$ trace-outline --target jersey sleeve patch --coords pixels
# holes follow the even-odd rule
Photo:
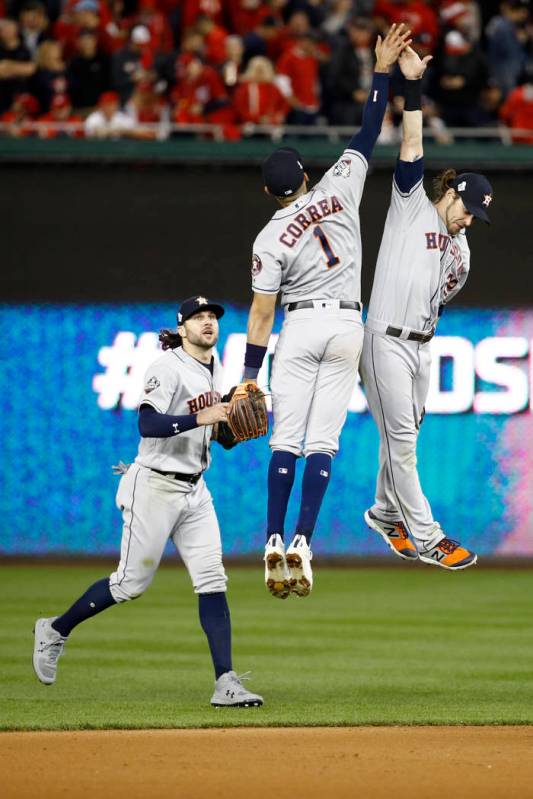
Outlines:
[[[145,385],[144,390],[145,394],[149,394],[160,386],[160,380],[155,376],[151,376],[147,381]]]
[[[351,171],[351,159],[347,158],[341,158],[335,165],[333,171],[333,175],[336,177],[349,178]]]
[[[251,273],[253,277],[257,276],[261,272],[263,264],[261,258],[257,254],[253,254],[252,260]]]

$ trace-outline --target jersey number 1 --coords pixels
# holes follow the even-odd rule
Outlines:
[[[326,258],[328,268],[331,268],[339,264],[340,260],[334,253],[328,239],[320,226],[316,226],[313,231],[313,235],[319,240]]]

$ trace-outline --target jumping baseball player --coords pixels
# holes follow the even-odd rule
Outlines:
[[[285,599],[291,592],[303,598],[312,590],[311,551],[309,545],[329,479],[341,431],[356,378],[363,337],[360,294],[361,248],[359,206],[370,158],[382,124],[388,97],[388,72],[409,40],[409,32],[401,25],[392,27],[384,40],[378,37],[375,70],[360,132],[354,136],[340,158],[312,190],[308,190],[308,179],[299,154],[289,147],[276,150],[263,164],[264,189],[281,206],[255,240],[252,264],[253,301],[249,316],[244,381],[256,380],[272,330],[277,296],[280,290],[285,319],[275,352],[271,383],[274,424],[270,445],[272,452],[268,477],[268,514],[265,556],[265,582],[272,596]],[[284,527],[288,501],[294,480],[296,459],[303,455],[306,459],[299,517],[294,538],[285,552]]]
[[[210,443],[215,429],[217,434],[225,423],[228,404],[220,399],[220,367],[212,356],[219,334],[218,321],[225,309],[200,295],[184,301],[179,311],[177,331],[163,330],[160,335],[164,352],[148,369],[139,409],[140,446],[135,461],[121,477],[116,499],[123,516],[123,528],[120,562],[115,572],[95,583],[62,616],[38,619],[35,625],[33,665],[38,678],[45,684],[55,683],[58,659],[72,630],[80,623],[113,605],[137,598],[148,588],[159,565],[167,540],[171,538],[187,569],[198,597],[200,622],[208,641],[215,672],[215,687],[211,705],[248,707],[263,705],[262,697],[246,690],[232,667],[230,614],[226,598],[226,576],[222,561],[220,532],[211,496],[203,478],[210,462]]]
[[[423,187],[423,143],[420,80],[431,57],[421,58],[409,47],[400,56],[399,63],[405,79],[405,104],[403,114],[403,137],[394,175],[391,200],[378,257],[366,324],[361,370],[369,406],[380,432],[379,468],[375,504],[363,515],[369,527],[379,533],[396,554],[405,559],[417,559],[452,570],[463,569],[476,563],[477,556],[459,543],[447,537],[432,515],[428,501],[422,492],[416,466],[416,445],[429,385],[431,356],[429,344],[444,306],[457,294],[467,280],[470,264],[470,254],[465,231],[477,217],[489,223],[487,210],[492,200],[492,187],[483,175],[468,172],[457,176],[454,170],[447,170],[436,180],[436,198],[431,202]]]

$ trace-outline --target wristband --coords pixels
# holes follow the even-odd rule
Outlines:
[[[404,111],[414,111],[421,110],[421,98],[422,94],[421,89],[421,79],[413,80],[406,80],[404,82]]]
[[[261,346],[249,343],[247,343],[244,364],[245,367],[250,367],[259,371],[261,367],[267,350],[267,346]]]
[[[243,376],[245,380],[250,379],[257,379],[257,378],[260,368],[248,366],[245,366],[244,372]]]

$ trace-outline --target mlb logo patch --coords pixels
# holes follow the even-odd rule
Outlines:
[[[160,386],[160,381],[154,376],[152,376],[147,382],[144,390],[146,394],[148,394]]]
[[[342,159],[338,161],[334,168],[333,176],[347,178],[350,176],[351,168],[351,159]]]

